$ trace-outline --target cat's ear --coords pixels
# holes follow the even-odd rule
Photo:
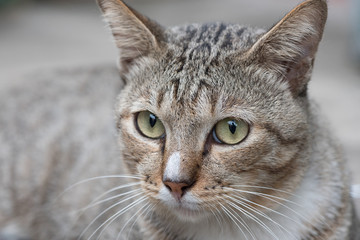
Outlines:
[[[283,81],[287,81],[291,91],[296,96],[305,95],[307,84],[310,79],[313,62],[320,40],[321,40],[327,16],[327,5],[326,0],[308,0],[299,5],[288,14],[265,34],[258,39],[258,40],[245,55],[246,61],[249,65],[256,65],[261,69],[265,70],[261,72],[271,72],[276,74]]]
[[[102,11],[105,19],[110,27],[115,40],[116,45],[120,51],[120,60],[119,65],[121,74],[124,75],[129,71],[131,67],[139,58],[151,55],[158,51],[163,37],[163,30],[161,26],[132,9],[120,0],[96,0]]]

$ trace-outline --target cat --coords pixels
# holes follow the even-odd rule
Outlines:
[[[224,23],[192,24],[165,29],[119,0],[97,0],[105,19],[109,25],[120,53],[118,69],[109,66],[45,72],[32,76],[21,85],[1,94],[0,109],[0,240],[26,239],[31,240],[60,239],[151,239],[157,240],[214,239],[314,239],[359,240],[358,224],[350,194],[350,177],[338,143],[332,136],[316,105],[307,95],[307,85],[311,77],[315,55],[322,36],[327,16],[327,4],[325,0],[306,0],[295,8],[269,30],[265,30]],[[112,108],[115,104],[115,120]]]

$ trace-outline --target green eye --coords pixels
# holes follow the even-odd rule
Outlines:
[[[137,125],[138,128],[141,133],[147,137],[154,139],[156,139],[162,137],[165,133],[165,129],[161,121],[152,113],[148,111],[143,111],[138,113],[136,121]]]
[[[232,118],[227,118],[223,120],[222,120],[216,124],[213,134],[214,137],[217,142],[232,145],[239,143],[243,140],[245,139],[248,134],[249,130],[249,127],[247,123],[241,120],[236,120]]]

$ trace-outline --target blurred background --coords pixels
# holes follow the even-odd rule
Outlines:
[[[117,53],[110,34],[106,28],[96,4],[94,0],[41,0],[36,1],[16,0],[0,0],[0,90],[4,90],[11,85],[17,83],[22,76],[33,71],[52,68],[66,68],[107,63],[114,65]],[[360,0],[329,0],[329,18],[322,43],[319,50],[312,81],[310,85],[310,95],[319,102],[325,115],[330,119],[332,129],[339,138],[343,145],[353,173],[353,183],[360,184]],[[165,25],[183,24],[189,22],[222,21],[269,28],[301,1],[299,0],[188,0],[128,0],[127,3],[139,11]]]

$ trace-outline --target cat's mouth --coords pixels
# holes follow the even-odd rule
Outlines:
[[[200,210],[198,205],[199,203],[198,201],[191,193],[187,192],[181,199],[177,199],[173,196],[171,194],[166,188],[164,188],[160,190],[159,199],[166,207],[170,212],[181,220],[187,221],[197,219],[205,215],[204,211]]]

